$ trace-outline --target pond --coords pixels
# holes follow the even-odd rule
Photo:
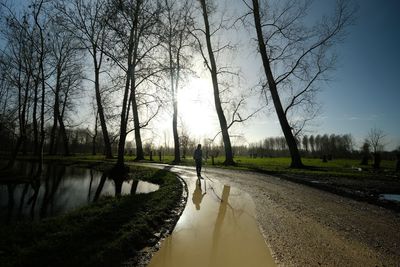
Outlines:
[[[123,181],[122,187],[115,184],[114,180],[108,179],[102,172],[84,168],[47,164],[40,179],[29,183],[15,184],[0,184],[0,222],[4,223],[12,221],[25,219],[36,220],[57,215],[62,214],[73,209],[95,201],[100,197],[108,195],[112,196],[119,194],[118,190],[121,190],[120,194],[123,195],[134,193],[136,194],[153,192],[159,189],[158,185],[138,180]],[[16,167],[20,169],[27,170],[32,166],[28,163],[24,163],[18,162]]]

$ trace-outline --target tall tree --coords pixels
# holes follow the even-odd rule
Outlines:
[[[218,30],[211,31],[210,28],[209,15],[211,11],[211,5],[204,0],[199,0],[204,24],[204,30],[200,30],[204,35],[206,42],[208,56],[204,55],[201,48],[200,49],[208,69],[210,73],[212,82],[213,88],[214,101],[216,110],[220,125],[225,151],[225,158],[224,165],[234,165],[233,154],[231,142],[228,130],[228,126],[227,122],[222,105],[220,95],[220,91],[218,79],[218,75],[219,71],[215,57],[214,52],[213,46],[211,38]]]
[[[106,43],[110,37],[107,26],[107,17],[106,0],[79,0],[65,1],[55,3],[56,7],[62,16],[66,29],[67,30],[75,34],[78,39],[81,40],[83,46],[89,53],[92,59],[94,78],[94,87],[99,119],[103,137],[105,149],[105,154],[106,158],[113,158],[110,137],[107,125],[101,90],[100,91],[101,84],[100,79],[104,62],[104,52]]]
[[[47,18],[40,18],[40,15],[44,12],[43,10],[44,0],[34,0],[31,6],[35,24],[36,30],[38,33],[39,39],[37,47],[38,59],[38,65],[39,71],[38,75],[40,83],[41,93],[40,119],[40,139],[38,153],[38,158],[39,164],[37,172],[37,177],[42,173],[43,165],[43,152],[45,137],[46,134],[44,125],[45,123],[45,110],[46,88],[46,84],[45,63],[45,59],[47,52],[45,41],[45,26],[47,22]]]
[[[335,13],[331,18],[325,17],[316,26],[307,27],[302,23],[309,6],[310,1],[287,1],[276,3],[262,1],[264,9],[260,10],[260,0],[252,0],[252,7],[244,1],[249,8],[252,15],[257,36],[258,50],[260,54],[267,82],[266,87],[270,92],[277,115],[291,155],[291,167],[299,168],[303,166],[293,130],[294,125],[290,125],[288,116],[291,109],[301,106],[305,103],[312,104],[312,98],[316,90],[316,83],[322,79],[325,73],[332,69],[335,58],[334,54],[329,50],[334,44],[341,40],[346,29],[353,21],[355,10],[349,1],[338,0]],[[282,104],[282,97],[285,89],[290,92],[286,107]],[[305,113],[304,109],[301,113]]]
[[[69,142],[67,134],[65,122],[66,118],[66,109],[69,107],[72,100],[72,96],[77,90],[83,77],[82,74],[81,53],[77,39],[68,31],[63,31],[63,28],[58,24],[56,20],[52,20],[51,28],[47,38],[51,41],[49,55],[50,59],[48,65],[54,69],[54,84],[48,83],[54,95],[53,114],[53,125],[50,136],[50,154],[55,154],[56,150],[56,132],[60,135],[63,141],[64,153],[65,155],[69,155]]]
[[[18,122],[18,135],[16,143],[9,161],[7,167],[11,168],[22,145],[25,154],[27,150],[28,133],[29,117],[30,119],[29,109],[31,105],[32,95],[32,87],[34,79],[39,77],[38,71],[35,67],[36,51],[37,45],[35,37],[35,26],[30,12],[23,11],[22,16],[18,17],[9,7],[2,3],[1,7],[7,10],[5,24],[2,28],[1,32],[7,45],[2,52],[2,66],[5,71],[3,79],[7,80],[8,85],[12,87],[16,92],[15,97]],[[38,103],[33,104],[35,112]],[[37,101],[37,95],[36,93],[33,100]]]
[[[144,159],[144,154],[140,130],[150,122],[140,123],[139,105],[140,97],[147,94],[140,94],[139,90],[140,86],[152,84],[151,79],[157,75],[161,70],[156,51],[160,44],[159,33],[161,5],[159,1],[139,0],[134,2],[125,0],[116,2],[111,2],[109,8],[109,25],[113,31],[113,46],[107,54],[125,73],[125,86],[123,91],[118,150],[118,158],[116,167],[121,168],[124,164],[125,143],[128,130],[129,110],[132,108],[133,119],[134,125],[133,129],[135,137],[136,149],[136,160],[140,160]],[[150,118],[154,117],[157,112],[155,112]],[[149,104],[148,102],[144,101],[144,105]]]
[[[173,113],[172,125],[174,142],[174,163],[178,163],[181,161],[180,157],[180,145],[178,129],[178,93],[182,72],[183,69],[187,67],[189,59],[188,53],[185,53],[186,48],[191,45],[191,35],[188,31],[188,24],[190,24],[192,20],[191,13],[191,6],[188,0],[183,1],[183,2],[175,0],[165,0],[165,10],[166,8],[165,16],[166,16],[164,24],[165,46],[168,55],[167,66],[170,84],[170,91]]]

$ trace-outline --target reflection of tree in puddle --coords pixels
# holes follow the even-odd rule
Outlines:
[[[228,200],[230,193],[231,189],[229,185],[224,185],[221,198],[220,198],[220,204],[218,214],[215,223],[215,225],[212,237],[212,244],[210,262],[210,266],[218,266],[221,260],[221,253],[220,249],[227,250],[225,246],[230,244],[224,244],[222,248],[220,243],[221,233],[223,231],[223,225],[226,215],[227,209],[228,207],[232,211],[233,221],[228,220],[230,224],[231,223],[236,224],[235,209],[229,204]],[[239,217],[242,212],[243,211],[239,211]]]
[[[196,187],[193,193],[192,198],[193,203],[195,204],[196,210],[200,210],[200,205],[203,198],[206,193],[202,193],[201,185],[200,183],[196,183]]]
[[[224,185],[220,204],[219,209],[218,216],[217,216],[214,230],[213,235],[213,244],[212,248],[213,258],[215,253],[216,253],[216,249],[218,246],[218,242],[222,226],[225,217],[227,206],[228,208],[228,199],[230,191],[230,186]]]

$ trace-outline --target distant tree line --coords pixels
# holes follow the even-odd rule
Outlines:
[[[349,134],[342,135],[330,134],[332,135],[324,134],[322,135],[318,134],[316,135],[305,135],[301,138],[296,139],[297,143],[302,155],[308,157],[321,157],[325,155],[330,158],[334,157],[347,158],[354,154],[354,142],[353,137]],[[269,137],[256,144],[251,144],[249,148],[251,155],[256,156],[270,157],[283,156],[288,156],[288,149],[284,137]]]

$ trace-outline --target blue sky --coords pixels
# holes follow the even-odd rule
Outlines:
[[[387,149],[392,149],[400,145],[400,49],[400,1],[394,0],[364,0],[359,2],[358,18],[355,26],[349,29],[349,34],[343,44],[336,48],[340,57],[336,70],[333,74],[333,80],[323,89],[320,98],[324,105],[324,113],[320,120],[319,132],[351,133],[358,139],[363,138],[371,127],[381,128],[386,134]]]

